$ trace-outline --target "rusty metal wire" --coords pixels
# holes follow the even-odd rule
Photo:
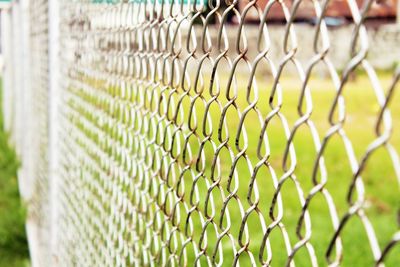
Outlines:
[[[367,56],[371,45],[365,20],[374,1],[367,1],[360,7],[355,0],[346,0],[352,15],[352,35],[343,41],[351,49],[340,52],[347,55],[346,63],[340,72],[332,59],[331,30],[325,20],[330,1],[311,1],[316,23],[305,28],[296,24],[296,15],[305,1],[270,1],[263,8],[257,0],[246,2],[240,10],[237,1],[109,1],[82,1],[61,2],[60,42],[61,46],[59,177],[60,235],[57,262],[60,266],[297,266],[339,266],[359,250],[370,263],[382,267],[387,261],[400,263],[399,252],[400,230],[395,214],[399,209],[400,170],[398,130],[399,102],[392,101],[399,90],[400,68],[394,70],[390,83],[384,82],[388,74],[379,74],[370,63]],[[397,195],[397,203],[389,202],[384,205],[391,215],[385,222],[387,229],[380,229],[373,222],[380,215],[371,211],[376,199],[386,199],[383,195],[373,196],[369,184],[382,186],[388,195]],[[359,106],[352,108],[351,82],[357,72],[362,72],[368,82],[361,85],[376,98],[358,99]],[[304,29],[313,34],[311,54],[302,59]],[[270,10],[279,8],[284,16],[284,25],[279,27],[269,21]],[[391,175],[372,171],[378,164],[375,154],[382,155]],[[353,112],[365,105],[374,107],[374,114],[365,114],[359,122]],[[351,132],[362,127],[372,132],[369,139]],[[46,59],[45,53],[37,52],[32,60],[38,64]],[[328,82],[320,85],[318,76],[322,69]],[[316,96],[320,90],[326,90],[325,98]],[[33,39],[40,41],[39,35],[32,29]],[[339,152],[331,152],[332,146],[340,147]],[[366,147],[359,144],[363,139],[368,139]],[[39,67],[36,71],[48,71]]]

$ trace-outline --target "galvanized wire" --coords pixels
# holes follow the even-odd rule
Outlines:
[[[373,174],[371,179],[385,185],[388,193],[399,194],[400,178],[399,148],[393,135],[393,118],[400,114],[392,112],[399,104],[392,101],[399,90],[400,68],[394,71],[391,84],[385,89],[380,76],[367,59],[370,44],[365,20],[373,1],[366,1],[360,8],[355,0],[347,0],[352,15],[353,35],[342,41],[351,44],[347,63],[341,72],[332,63],[330,31],[325,20],[330,1],[313,1],[316,24],[308,28],[314,32],[313,55],[304,62],[299,59],[301,32],[297,31],[296,14],[304,1],[294,0],[289,9],[287,1],[269,1],[265,8],[260,7],[259,1],[248,1],[244,9],[237,9],[238,1],[159,1],[64,1],[61,5],[61,84],[59,164],[60,237],[57,264],[61,266],[240,266],[296,266],[341,265],[357,248],[344,246],[344,240],[352,232],[351,238],[365,238],[368,255],[376,265],[383,265],[392,251],[398,250],[400,238],[399,226],[395,219],[388,221],[388,229],[396,229],[389,239],[381,239],[369,215],[369,194],[366,190],[364,177],[370,173],[376,151],[384,150],[388,158],[386,165],[393,169],[393,178]],[[346,109],[348,85],[356,71],[364,73],[377,100],[367,104],[376,106],[373,117],[374,137],[366,148],[356,147],[358,143],[348,133],[357,122],[351,122],[351,112]],[[314,83],[319,69],[324,69],[333,89],[328,103],[316,102],[314,90],[325,90]],[[269,18],[271,7],[283,9],[285,30],[280,43],[275,43]],[[296,102],[287,102],[288,71],[296,76]],[[350,170],[340,178],[333,167],[335,158]],[[314,114],[320,105],[329,106],[322,123]],[[331,143],[342,147],[339,158],[328,151]],[[317,232],[330,239],[324,244],[314,238]],[[45,59],[44,53],[33,53],[37,64]],[[309,144],[295,142],[302,135],[307,135]],[[332,193],[332,187],[342,187],[346,194]],[[304,174],[300,171],[306,160],[311,160]],[[399,210],[398,202],[388,204],[391,210]],[[249,29],[256,26],[257,34],[251,39]],[[328,218],[322,226],[312,218]],[[274,51],[280,51],[279,61],[270,56]],[[295,114],[286,111],[287,106],[296,108]],[[257,16],[256,20],[248,20],[250,13]],[[316,204],[326,209],[313,210]],[[391,255],[400,263],[400,257]]]

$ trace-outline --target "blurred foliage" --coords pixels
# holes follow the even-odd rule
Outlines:
[[[0,115],[0,267],[27,266],[29,257],[29,253],[25,228],[25,224],[26,210],[21,201],[18,189],[17,172],[19,165],[15,152],[9,144],[8,141],[8,135],[4,129],[2,109],[0,109],[1,114]],[[0,103],[2,103],[1,98]]]

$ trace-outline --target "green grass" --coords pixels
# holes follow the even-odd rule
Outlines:
[[[18,190],[17,171],[19,164],[15,153],[8,143],[8,134],[4,131],[3,118],[1,113],[0,116],[0,267],[18,267],[27,266],[29,255],[25,230],[25,209],[21,202]]]

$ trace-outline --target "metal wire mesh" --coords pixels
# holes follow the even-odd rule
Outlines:
[[[346,64],[339,72],[331,55],[332,29],[327,26],[326,15],[330,1],[311,1],[315,22],[305,30],[313,32],[312,54],[305,59],[300,56],[305,47],[299,45],[304,34],[296,21],[297,12],[306,1],[269,1],[265,7],[258,1],[241,2],[241,10],[237,1],[159,1],[62,1],[60,30],[61,60],[59,142],[59,167],[60,237],[56,263],[61,266],[240,266],[320,266],[355,265],[367,262],[372,265],[393,265],[400,262],[399,244],[400,236],[398,219],[400,178],[399,102],[395,95],[399,90],[400,68],[389,74],[376,72],[367,58],[370,45],[365,20],[374,1],[365,1],[361,6],[354,0],[347,1],[351,14],[352,35],[342,42],[349,45]],[[40,97],[46,97],[41,82],[46,83],[46,49],[43,45],[45,31],[32,28],[32,41],[39,45],[32,51],[35,73],[33,81]],[[284,20],[279,36],[269,19],[271,9],[281,10]],[[360,75],[364,81],[354,89],[354,75]],[[33,21],[46,18],[32,11]],[[35,146],[39,151],[46,143],[38,142]],[[39,112],[44,119],[47,113]]]

